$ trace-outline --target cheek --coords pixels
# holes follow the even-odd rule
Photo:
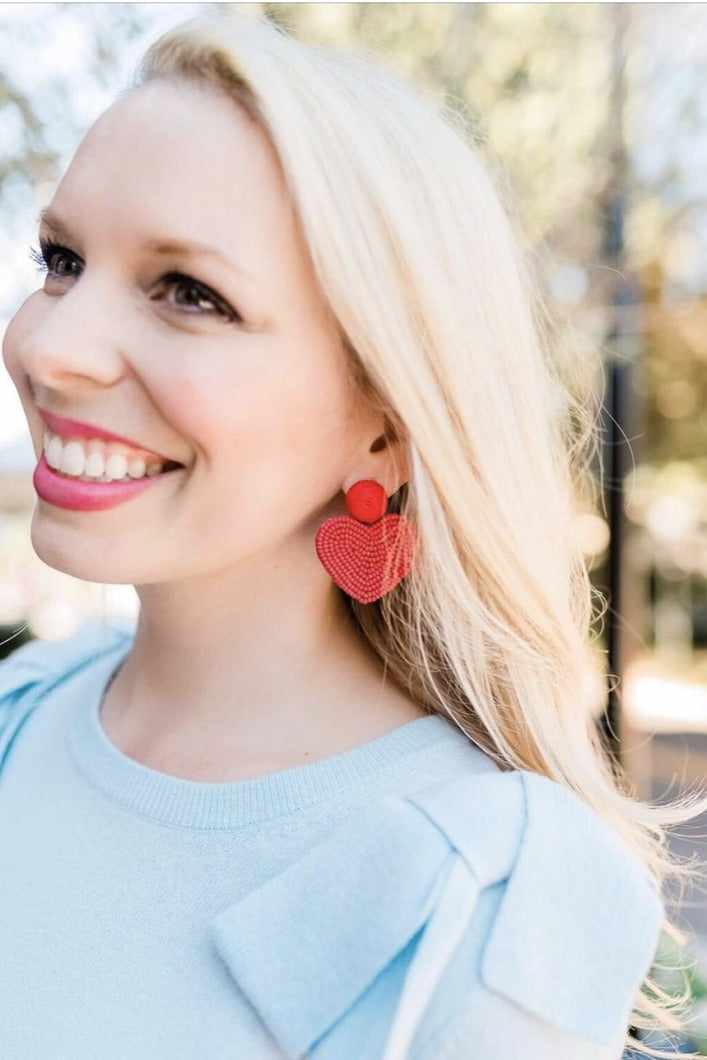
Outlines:
[[[234,373],[211,372],[205,364],[199,371],[184,370],[146,382],[150,393],[161,414],[182,437],[204,456],[214,458],[246,433],[259,430],[265,412],[262,391],[234,377]]]
[[[154,381],[151,393],[161,412],[177,431],[208,457],[234,450],[267,459],[276,458],[290,463],[300,458],[309,460],[339,447],[351,431],[354,419],[353,402],[342,378],[335,372],[285,372],[268,368],[265,355],[258,365],[250,359],[219,365],[206,358],[200,366],[191,366],[164,379]],[[279,351],[269,356],[272,366],[283,365],[283,353]]]

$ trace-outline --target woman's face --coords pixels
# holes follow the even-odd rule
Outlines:
[[[156,80],[131,92],[103,114],[82,142],[49,207],[39,235],[48,267],[43,287],[26,300],[9,325],[3,346],[4,359],[23,402],[37,455],[47,448],[34,479],[39,497],[32,528],[34,548],[49,564],[88,580],[145,584],[226,571],[258,555],[270,568],[294,561],[317,568],[312,539],[328,504],[341,511],[338,494],[383,425],[357,401],[347,377],[343,350],[334,322],[317,287],[275,155],[264,133],[230,99],[207,87]]]

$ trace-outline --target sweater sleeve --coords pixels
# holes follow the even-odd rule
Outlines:
[[[412,1037],[409,1060],[455,1060],[470,1056],[520,1055],[547,1060],[621,1060],[633,1003],[655,956],[665,910],[645,867],[612,828],[569,790],[544,777],[522,771],[526,817],[512,870],[505,882],[480,893],[475,912],[438,981],[429,1006]],[[414,986],[411,967],[403,992]],[[391,1048],[388,1060],[404,1055]]]
[[[470,1055],[497,1056],[522,1056],[530,1060],[608,1060],[622,1060],[625,1054],[626,1028],[621,1027],[611,1044],[602,1046],[562,1031],[553,1025],[537,1019],[499,998],[490,1012],[488,999],[469,1002],[465,1010],[453,1016],[443,1028],[424,1041],[418,1043],[409,1055],[409,1060],[469,1060]]]
[[[88,663],[106,653],[128,644],[131,635],[128,627],[117,623],[109,625],[97,620],[87,622],[71,637],[56,641],[35,640],[21,646],[0,663],[0,771],[13,742],[25,721],[56,685]]]
[[[33,641],[22,646],[9,655],[0,665],[0,768],[16,734],[36,703],[38,690],[52,671],[47,664],[47,646],[43,642]]]

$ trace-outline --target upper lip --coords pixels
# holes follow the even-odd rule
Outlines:
[[[63,417],[37,406],[39,414],[50,432],[65,439],[97,439],[120,442],[131,448],[149,453],[165,461],[172,459],[121,435],[93,425]]]

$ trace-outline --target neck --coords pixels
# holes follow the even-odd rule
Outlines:
[[[355,628],[336,589],[325,575],[320,580],[286,584],[276,570],[235,586],[220,574],[209,585],[204,578],[178,584],[140,587],[141,608],[134,647],[107,693],[102,710],[103,725],[115,741],[144,759],[166,762],[170,754],[183,761],[187,746],[213,763],[220,754],[222,762],[316,758],[354,746],[422,714],[396,687],[384,679],[382,666]]]

